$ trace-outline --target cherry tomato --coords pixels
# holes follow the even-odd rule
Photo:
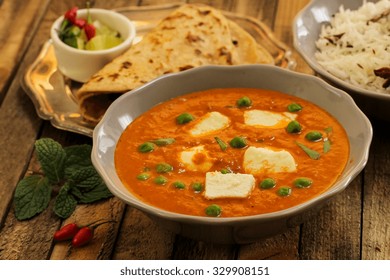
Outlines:
[[[71,22],[72,23],[74,23],[76,19],[78,7],[76,6],[74,7],[73,7],[65,13],[64,18]]]
[[[88,40],[92,39],[96,34],[96,29],[94,25],[89,23],[87,23],[86,25],[85,23],[84,30],[85,32]]]
[[[75,19],[74,24],[75,25],[82,29],[86,24],[87,23],[85,19],[79,18],[77,19]]]

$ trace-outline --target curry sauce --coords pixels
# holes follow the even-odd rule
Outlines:
[[[247,88],[225,88],[192,93],[178,97],[157,105],[137,118],[125,129],[118,142],[115,153],[115,164],[118,175],[125,186],[140,199],[149,204],[162,209],[183,214],[205,216],[205,209],[211,205],[218,205],[222,211],[220,217],[232,217],[253,215],[281,210],[297,205],[322,193],[334,183],[342,172],[348,160],[349,152],[349,142],[345,131],[335,118],[315,104],[296,97],[275,91]],[[295,161],[295,171],[282,169],[276,172],[266,166],[254,173],[255,185],[249,195],[243,198],[223,197],[208,199],[204,196],[206,172],[215,172],[239,174],[247,173],[248,168],[244,164],[244,156],[249,147],[266,148],[271,151],[287,151]],[[265,112],[281,118],[276,124],[249,124],[245,117],[248,112]],[[223,125],[218,121],[212,123],[218,129],[194,135],[193,131],[211,112],[215,112],[227,122]],[[261,182],[267,178],[272,178],[277,184],[269,188],[261,188]],[[233,147],[230,140],[239,136],[246,144],[242,147]],[[311,180],[308,186],[297,186],[295,182],[299,177]],[[299,123],[300,131],[290,131],[286,128],[292,122]],[[185,161],[187,151],[195,151],[191,158],[192,166]],[[178,117],[185,113],[193,118],[183,121],[178,121]],[[314,139],[308,137],[309,132],[315,132],[321,136]],[[237,101],[245,97],[250,103],[242,105]],[[293,109],[291,105],[299,105],[298,109]],[[283,190],[289,191],[283,194]]]

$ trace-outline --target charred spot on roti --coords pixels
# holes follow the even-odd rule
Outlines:
[[[191,65],[186,65],[184,66],[179,67],[179,71],[184,71],[195,67]]]

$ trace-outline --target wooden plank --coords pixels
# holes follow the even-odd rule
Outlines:
[[[49,0],[14,1],[16,0],[5,0],[1,2],[0,11],[0,16],[1,20],[0,31],[0,51],[1,55],[0,66],[0,104],[6,93],[8,86],[10,86],[12,79],[16,72],[17,68],[10,67],[10,65],[16,65],[20,62],[24,55],[34,34],[38,24],[43,16]]]
[[[390,175],[389,171],[390,157],[390,143],[389,141],[390,133],[388,129],[390,123],[381,121],[373,120],[374,133],[374,137],[371,149],[369,161],[365,170],[364,177],[363,215],[362,250],[362,259],[367,260],[390,260],[390,221],[389,217],[390,209],[390,196],[389,189]]]
[[[360,242],[361,220],[361,196],[362,176],[359,176],[348,186],[346,190],[338,194],[319,212],[317,217],[303,224],[302,231],[300,254],[301,259],[330,260],[352,259],[353,260],[360,259]]]
[[[171,232],[159,226],[153,221],[140,211],[128,206],[122,222],[121,228],[112,258],[115,259],[127,259],[132,260],[141,259],[145,260],[162,259],[171,259],[175,235]]]
[[[239,259],[248,260],[295,260],[299,258],[298,250],[300,230],[298,226],[290,229],[285,232],[272,237],[270,237],[252,244],[244,245],[243,244],[240,248],[238,257]]]
[[[0,159],[4,162],[8,162],[8,165],[2,165],[0,172],[5,175],[0,177],[0,181],[1,185],[0,194],[2,198],[0,205],[1,225],[6,220],[4,227],[2,225],[0,243],[1,253],[0,258],[11,259],[18,259],[22,258],[33,259],[43,259],[48,258],[51,246],[51,239],[55,230],[59,227],[60,223],[58,218],[54,219],[53,213],[48,210],[32,220],[21,222],[16,221],[13,214],[12,199],[13,192],[19,180],[23,177],[29,162],[35,140],[38,136],[39,129],[42,122],[37,116],[33,105],[25,93],[21,90],[19,82],[24,72],[25,67],[29,65],[35,58],[43,42],[49,38],[49,29],[54,19],[64,12],[64,9],[60,9],[57,13],[55,8],[48,9],[36,35],[30,46],[27,54],[2,105],[0,112],[0,133],[9,137],[4,137],[0,139],[0,143],[8,149],[3,149],[0,153]],[[49,125],[50,129],[56,132],[52,133],[56,139],[62,137],[59,135],[71,135],[53,128]],[[89,258],[107,258],[111,255],[111,251],[93,255]],[[30,167],[36,164],[34,157]],[[55,1],[61,6],[65,2]],[[46,7],[39,6],[40,9],[46,10]],[[42,238],[42,241],[35,240],[35,238]],[[39,228],[39,235],[35,236],[37,233],[37,228]],[[72,2],[69,6],[74,6]],[[32,28],[31,33],[35,32]],[[76,140],[69,139],[71,142]],[[15,252],[14,248],[18,248]]]
[[[172,259],[187,260],[213,260],[217,259],[222,260],[235,259],[236,252],[238,247],[233,245],[217,244],[207,243],[190,239],[180,236],[178,236],[175,243],[175,251]]]

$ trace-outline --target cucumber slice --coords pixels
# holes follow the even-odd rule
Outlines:
[[[87,50],[102,50],[111,48],[116,46],[120,44],[123,40],[120,38],[114,36],[106,35],[97,35],[94,37],[86,43],[85,48]]]

